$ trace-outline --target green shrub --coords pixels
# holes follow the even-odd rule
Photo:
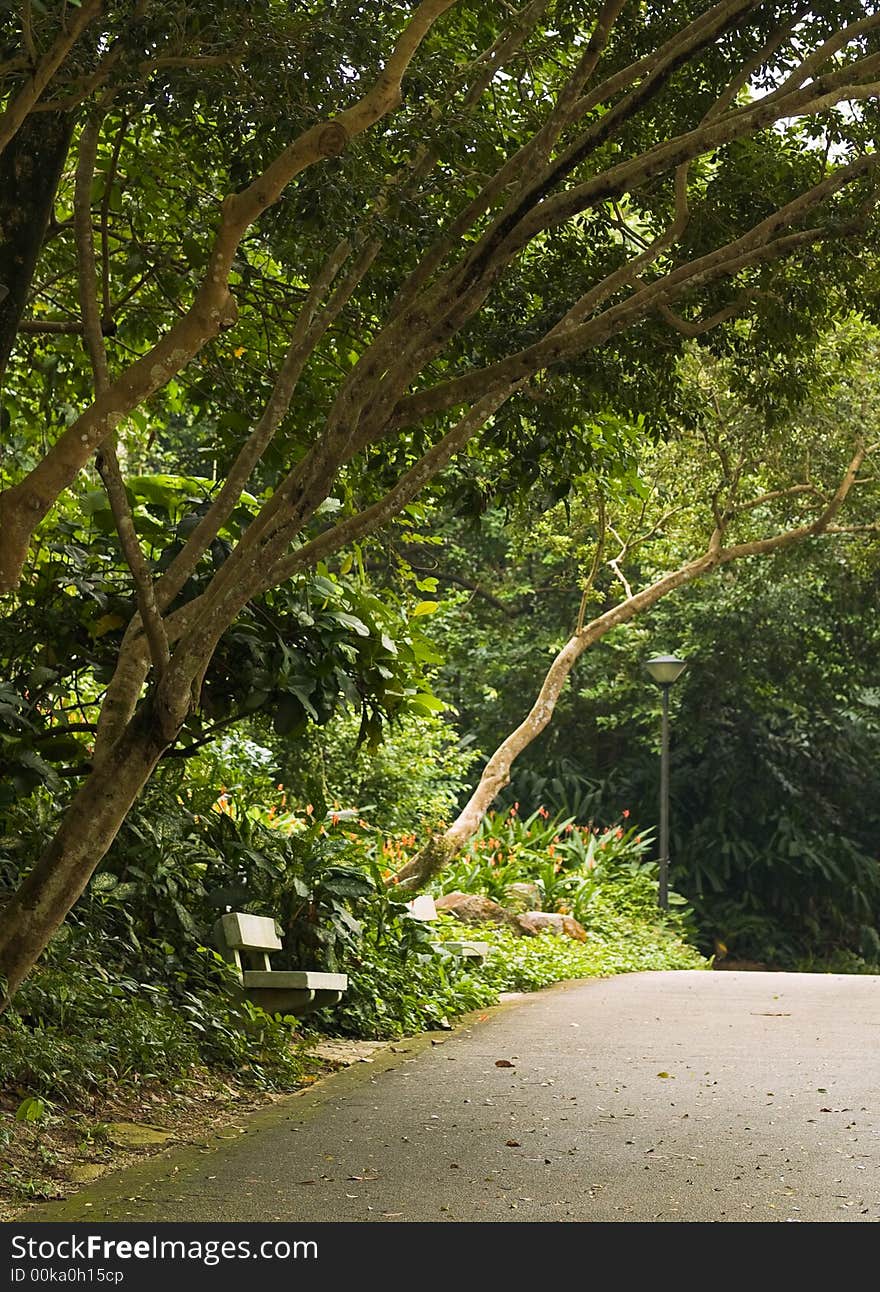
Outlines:
[[[657,917],[658,866],[645,858],[651,846],[651,834],[625,822],[603,827],[577,824],[569,818],[552,817],[542,806],[525,819],[519,819],[516,803],[505,813],[489,813],[461,856],[437,879],[437,890],[446,893],[457,890],[480,893],[504,904],[510,883],[535,882],[541,893],[543,910],[569,912],[587,926],[604,920],[610,899],[613,910],[649,921]],[[684,898],[674,892],[669,895],[672,925],[680,930],[690,926],[690,912]]]
[[[0,1020],[0,1086],[56,1101],[79,1103],[111,1084],[121,1087],[156,1081],[171,1087],[180,1086],[198,1066],[210,1066],[234,1072],[241,1081],[263,1087],[294,1085],[303,1065],[290,1044],[290,1027],[251,1006],[240,1007],[233,1002],[218,981],[213,991],[184,991],[174,998],[167,988],[118,976],[102,978],[65,957],[65,963],[50,963],[37,971],[20,989],[13,1007]]]

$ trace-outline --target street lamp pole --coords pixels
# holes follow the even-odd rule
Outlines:
[[[647,661],[646,668],[653,680],[660,686],[662,695],[660,793],[659,797],[660,817],[659,846],[659,875],[658,906],[664,910],[668,909],[669,835],[669,697],[670,688],[687,663],[673,656],[657,656]]]
[[[662,683],[661,686],[662,696],[661,744],[660,801],[659,872],[658,905],[663,910],[668,910],[669,828],[669,699],[670,683]]]

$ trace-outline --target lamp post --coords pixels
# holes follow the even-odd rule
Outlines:
[[[660,797],[659,880],[658,903],[661,909],[668,910],[669,828],[669,690],[684,668],[687,662],[672,656],[654,656],[646,662],[646,668],[653,681],[662,689],[661,755]]]

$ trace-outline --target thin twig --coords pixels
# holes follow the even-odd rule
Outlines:
[[[606,513],[604,496],[601,487],[597,492],[598,522],[599,532],[590,571],[582,591],[577,621],[576,636],[583,631],[585,615],[589,595],[593,588],[604,554],[606,531]]]

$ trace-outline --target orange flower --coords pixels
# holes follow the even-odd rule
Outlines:
[[[627,819],[630,815],[630,810],[628,809],[624,809],[622,813],[622,818]]]

